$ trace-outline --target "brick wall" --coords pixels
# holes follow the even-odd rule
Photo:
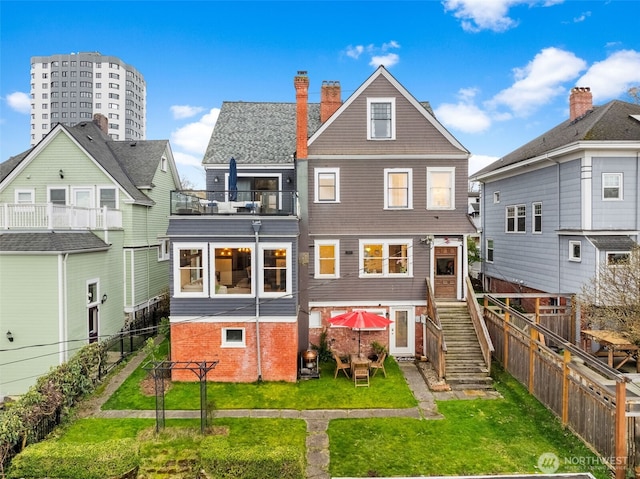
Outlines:
[[[223,382],[254,382],[258,380],[258,367],[256,349],[256,323],[201,323],[192,322],[183,324],[177,323],[171,325],[171,361],[208,361],[219,360],[218,366],[207,374],[207,380]],[[293,382],[297,380],[297,323],[274,323],[260,322],[260,336],[262,380],[267,381],[288,381]],[[246,346],[238,348],[221,347],[222,339],[222,328],[244,328]],[[177,369],[172,372],[172,379],[176,381],[198,381],[197,375],[190,371]]]

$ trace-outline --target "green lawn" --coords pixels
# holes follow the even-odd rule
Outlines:
[[[399,367],[393,358],[388,358],[385,364],[387,378],[380,372],[373,377],[369,388],[355,388],[353,382],[342,373],[334,380],[335,362],[321,364],[320,379],[303,380],[296,383],[280,382],[245,383],[218,383],[208,382],[207,387],[207,401],[218,409],[347,409],[370,408],[407,408],[416,406],[417,402],[413,396]],[[147,377],[149,372],[143,368],[148,363],[144,360],[141,365],[122,385],[103,406],[103,409],[155,409],[155,397],[142,394],[140,382]],[[200,410],[199,382],[195,382],[174,382],[165,395],[165,410]]]

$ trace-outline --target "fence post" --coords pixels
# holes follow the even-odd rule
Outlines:
[[[503,362],[505,370],[509,371],[508,363],[509,349],[509,330],[510,314],[506,309],[504,312],[504,330],[503,335],[504,333],[503,356]],[[508,305],[508,298],[507,300],[507,307]]]
[[[529,393],[533,395],[534,391],[534,387],[535,355],[536,343],[538,339],[538,332],[535,328],[531,327],[530,329],[529,346],[529,376],[528,387]]]
[[[626,383],[619,379],[616,383],[616,398],[615,421],[615,479],[625,479],[626,474],[627,454],[626,425]]]
[[[569,403],[569,374],[570,370],[568,366],[571,360],[571,352],[565,348],[563,358],[563,371],[562,394],[562,414],[561,421],[563,425],[567,425],[568,421]]]

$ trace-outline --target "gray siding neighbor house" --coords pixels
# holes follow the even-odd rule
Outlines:
[[[572,89],[570,97],[570,118],[475,174],[472,179],[482,182],[481,201],[483,274],[485,289],[495,292],[544,292],[578,293],[585,282],[595,276],[600,265],[614,263],[626,255],[638,240],[640,225],[640,105],[614,100],[602,106],[593,106],[590,88],[578,87]]]
[[[323,81],[320,90],[320,104],[308,103],[309,79],[305,71],[294,76],[295,103],[224,102],[203,161],[207,191],[174,191],[169,233],[172,242],[171,317],[172,361],[220,361],[207,377],[219,381],[296,380],[303,368],[301,353],[318,343],[321,332],[327,328],[332,349],[346,353],[358,351],[354,332],[345,328],[329,328],[328,319],[338,313],[362,308],[393,319],[392,327],[360,332],[364,350],[374,339],[386,345],[394,356],[413,356],[423,352],[421,315],[425,314],[428,279],[432,280],[436,297],[458,300],[464,297],[463,278],[467,275],[466,239],[476,231],[468,216],[467,185],[469,152],[436,120],[428,104],[419,102],[381,66],[343,103],[339,81]],[[194,374],[174,372],[174,378],[196,380]]]

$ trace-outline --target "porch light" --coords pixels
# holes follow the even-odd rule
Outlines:
[[[108,297],[106,293],[102,295],[101,303],[103,304],[107,301]]]
[[[12,342],[14,341],[14,339],[13,335],[11,331],[7,331],[6,336],[9,341]]]

